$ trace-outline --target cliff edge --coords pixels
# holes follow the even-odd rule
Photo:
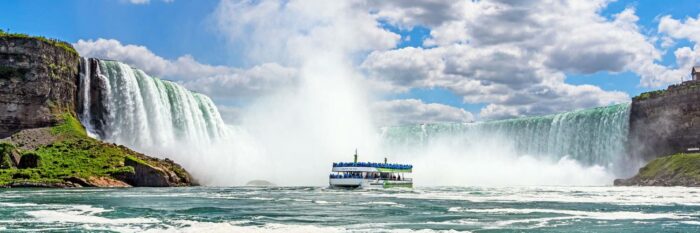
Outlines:
[[[80,57],[70,44],[55,40],[21,34],[10,34],[0,31],[0,187],[123,187],[138,186],[161,187],[194,185],[192,178],[181,166],[168,159],[163,160],[147,156],[122,146],[108,143],[89,137],[77,117],[76,111],[79,76]]]
[[[666,89],[643,93],[633,98],[631,106],[628,145],[627,150],[630,156],[648,161],[647,165],[641,168],[636,176],[628,179],[618,179],[614,181],[614,185],[663,186],[700,186],[700,154],[688,154],[700,152],[700,80],[692,80],[670,86]]]

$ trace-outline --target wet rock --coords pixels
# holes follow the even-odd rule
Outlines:
[[[131,187],[130,185],[122,181],[106,177],[91,177],[87,179],[76,177],[69,177],[64,179],[67,183],[68,182],[79,185],[83,187],[100,187],[104,188],[109,187]]]
[[[177,186],[170,181],[177,178],[173,178],[174,174],[170,174],[173,173],[157,167],[153,166],[142,161],[138,159],[127,157],[124,162],[125,166],[130,166],[134,168],[134,174],[125,174],[125,177],[122,177],[126,183],[130,183],[128,184],[139,187],[164,187]]]
[[[19,163],[17,167],[21,169],[33,168],[37,168],[39,166],[40,160],[40,156],[34,153],[28,153],[21,156]]]
[[[263,180],[252,180],[248,182],[247,181],[246,186],[276,186],[275,184],[269,181]]]

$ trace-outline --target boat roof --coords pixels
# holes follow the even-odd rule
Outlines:
[[[412,165],[410,164],[387,163],[383,163],[365,162],[334,162],[333,164],[334,166],[345,167],[388,167],[386,166],[400,167],[405,166],[412,167]]]
[[[333,172],[349,172],[353,171],[362,172],[392,172],[411,173],[412,171],[413,165],[407,164],[380,163],[379,163],[367,162],[338,162],[333,164]]]

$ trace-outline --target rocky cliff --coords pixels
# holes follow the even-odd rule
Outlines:
[[[695,175],[700,172],[700,158],[696,155],[687,155],[683,153],[699,151],[700,145],[700,81],[687,81],[680,84],[670,85],[667,89],[644,93],[633,98],[630,111],[629,128],[628,153],[633,157],[650,161],[646,166],[640,169],[638,174],[632,178],[615,180],[615,185],[633,185],[666,186],[680,185],[685,186],[697,186],[700,182],[700,176]]]
[[[188,186],[194,184],[192,178],[181,166],[170,160],[153,158],[118,145],[103,142],[87,136],[85,129],[77,119],[79,74],[80,58],[76,51],[67,43],[40,37],[32,37],[21,34],[7,34],[0,31],[0,187],[118,187],[141,186],[159,187],[174,186]]]
[[[630,113],[630,119],[628,152],[633,156],[647,160],[662,156],[686,152],[700,147],[700,81],[688,81],[681,84],[673,85],[664,90],[645,93],[633,98]]]
[[[0,36],[0,110],[0,139],[9,136],[22,129],[29,128],[45,127],[55,125],[60,119],[55,116],[56,111],[64,109],[72,109],[76,101],[76,78],[78,74],[79,55],[73,50],[63,46],[55,46],[60,42],[43,39],[30,38],[25,36]]]

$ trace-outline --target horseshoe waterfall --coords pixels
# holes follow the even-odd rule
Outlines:
[[[518,155],[526,155],[541,159],[556,160],[564,158],[573,160],[585,166],[601,166],[607,168],[617,175],[628,175],[636,169],[638,165],[634,158],[629,158],[626,151],[629,126],[630,104],[620,104],[619,105],[574,111],[550,115],[473,123],[429,124],[393,127],[384,128],[383,135],[386,144],[395,151],[407,152],[395,148],[416,147],[422,148],[440,145],[446,145],[453,148],[465,148],[482,147],[488,144],[487,152],[479,151],[482,156],[492,156],[490,152],[501,151],[507,148],[509,153],[514,153]]]

